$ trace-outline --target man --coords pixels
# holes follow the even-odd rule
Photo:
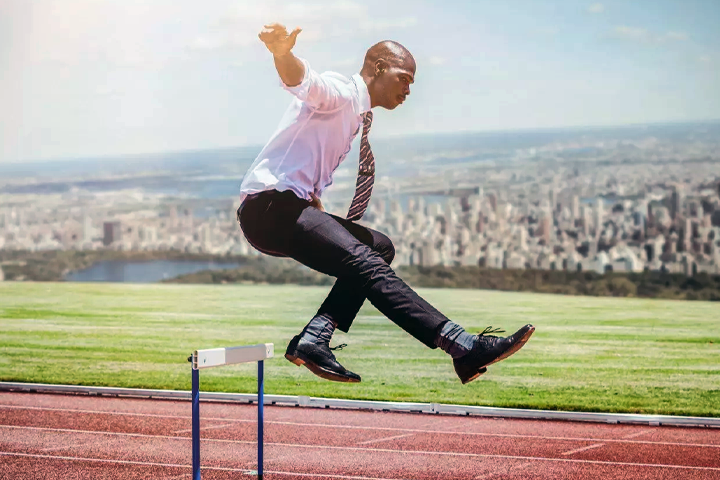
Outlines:
[[[485,372],[487,366],[508,357],[521,348],[535,330],[528,324],[509,337],[497,337],[488,334],[499,332],[488,328],[480,335],[471,335],[428,303],[399,278],[390,266],[395,252],[391,240],[383,234],[355,223],[364,213],[369,201],[374,179],[374,160],[368,139],[374,106],[392,110],[405,101],[415,77],[416,63],[410,52],[397,42],[387,41],[376,44],[367,51],[361,72],[349,78],[330,72],[319,74],[311,69],[308,63],[292,54],[300,28],[290,33],[280,24],[267,25],[259,36],[273,55],[282,86],[295,96],[278,128],[244,177],[241,188],[241,205],[236,215],[246,238],[253,247],[265,254],[292,258],[313,269],[338,278],[315,316],[288,345],[285,357],[299,366],[303,365],[322,378],[343,382],[360,382],[360,376],[344,368],[336,359],[329,345],[335,328],[347,332],[366,298],[389,319],[430,348],[439,347],[451,355],[456,373],[464,385]],[[355,195],[346,218],[325,213],[320,199],[322,193],[332,182],[333,172],[345,158],[362,125],[360,163]]]

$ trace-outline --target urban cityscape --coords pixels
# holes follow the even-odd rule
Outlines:
[[[720,136],[714,135],[717,125],[704,135],[661,136],[652,131],[624,138],[584,133],[531,147],[486,149],[471,147],[392,157],[392,168],[383,168],[383,155],[378,155],[377,175],[372,202],[361,223],[388,234],[396,246],[395,265],[444,266],[473,265],[502,269],[530,269],[614,272],[666,271],[690,276],[702,272],[720,275]],[[39,180],[31,178],[15,179],[4,185],[0,182],[0,250],[74,250],[175,251],[216,255],[252,256],[258,254],[246,241],[235,219],[239,194],[204,197],[163,192],[137,187],[102,190],[73,186],[55,191],[33,187]],[[344,217],[354,189],[356,162],[351,152],[323,199],[326,211]]]

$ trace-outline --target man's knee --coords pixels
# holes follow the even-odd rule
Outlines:
[[[378,252],[389,266],[392,262],[396,253],[395,248],[392,242],[388,237],[383,235],[378,245],[376,245]]]

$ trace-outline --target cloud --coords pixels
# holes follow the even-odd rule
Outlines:
[[[369,18],[361,22],[360,26],[363,30],[373,32],[388,30],[394,28],[407,28],[417,24],[417,18],[413,17],[404,17],[406,18],[394,19],[385,19]]]
[[[118,95],[122,93],[117,87],[107,86],[100,86],[95,89],[94,94],[99,97],[107,97],[114,96]]]
[[[668,32],[665,36],[666,39],[671,40],[680,41],[684,41],[688,39],[688,35],[686,33],[682,32],[678,32],[670,31],[672,32]]]
[[[587,10],[589,13],[596,14],[603,13],[605,9],[604,5],[601,3],[594,3],[589,6]]]
[[[535,33],[539,34],[540,35],[550,36],[554,36],[558,34],[559,32],[559,28],[550,26],[546,27],[539,27],[535,29]]]
[[[648,31],[644,28],[632,27],[621,25],[623,26],[616,26],[613,32],[616,37],[626,39],[638,41],[646,41],[650,39],[650,35]]]
[[[709,55],[708,55],[704,54],[706,55],[701,55],[698,57],[698,61],[705,64],[710,64],[712,61],[712,57]]]
[[[353,37],[359,34],[376,33],[394,29],[412,27],[418,23],[417,18],[410,16],[398,18],[380,17],[370,11],[367,5],[349,0],[329,1],[318,0],[312,4],[296,3],[281,3],[276,0],[268,0],[261,3],[253,0],[244,0],[220,16],[187,44],[187,49],[196,52],[205,52],[242,49],[258,42],[257,35],[264,25],[270,22],[277,22],[283,24],[290,30],[300,26],[303,30],[297,41],[312,42],[341,37]]]
[[[345,58],[337,60],[333,60],[332,63],[333,66],[344,67],[354,66],[358,66],[359,67],[362,62],[363,61],[356,58],[348,57],[349,58]]]
[[[437,66],[445,64],[446,60],[444,57],[435,56],[431,56],[428,60],[428,63],[431,65]]]
[[[662,44],[670,42],[677,42],[689,40],[689,36],[685,32],[670,31],[664,34],[658,34],[650,31],[644,28],[621,25],[614,28],[612,32],[612,37],[625,40],[648,44]]]

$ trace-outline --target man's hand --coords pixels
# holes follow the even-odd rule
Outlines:
[[[312,193],[310,195],[312,200],[311,201],[311,206],[319,210],[324,212],[325,211],[323,206],[319,198]]]
[[[277,23],[266,25],[259,35],[260,40],[261,40],[275,57],[280,57],[289,53],[295,45],[297,36],[301,32],[301,28],[297,28],[288,34],[284,25]]]

